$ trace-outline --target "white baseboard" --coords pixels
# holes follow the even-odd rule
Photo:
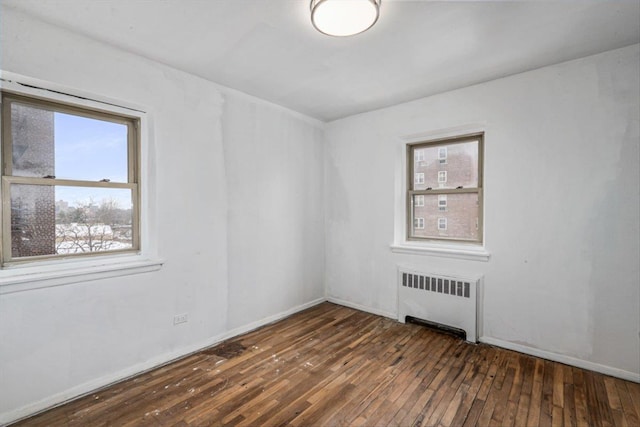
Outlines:
[[[337,298],[328,296],[326,301],[333,303],[355,309],[361,311],[366,312],[377,315],[390,318],[396,320],[398,319],[397,313],[388,312],[383,310],[378,309],[365,306],[351,302]]]
[[[122,370],[79,385],[34,403],[0,414],[0,425],[5,425],[36,414],[65,403],[96,392],[113,384],[141,374],[190,355],[229,339],[238,336],[279,320],[326,301],[326,298],[319,298],[260,320],[226,332],[203,341],[157,357]]]
[[[480,342],[491,345],[538,357],[592,371],[634,382],[640,383],[640,373],[635,373],[612,367],[552,352],[514,343],[491,337],[484,336],[479,338]]]

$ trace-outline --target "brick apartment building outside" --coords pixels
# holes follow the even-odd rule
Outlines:
[[[55,241],[55,188],[51,186],[21,185],[14,184],[11,190],[11,243],[12,257],[47,255],[56,254]],[[54,132],[54,112],[13,104],[12,109],[12,154],[13,176],[43,177],[55,175]]]
[[[460,193],[456,194],[437,194],[415,195],[413,202],[413,237],[423,237],[474,240],[479,239],[478,197],[477,193]],[[478,187],[478,142],[463,142],[444,145],[438,145],[416,148],[414,152],[414,169],[413,186],[414,190],[425,190],[429,188],[436,190]]]

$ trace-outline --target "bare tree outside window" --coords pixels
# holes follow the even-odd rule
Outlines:
[[[105,199],[99,204],[91,199],[66,210],[58,210],[56,217],[56,254],[62,254],[107,251],[113,250],[128,249],[132,247],[131,209],[121,209],[117,200],[113,199]]]

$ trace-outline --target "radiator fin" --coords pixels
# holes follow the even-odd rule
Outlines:
[[[434,277],[423,275],[411,274],[406,272],[402,274],[402,286],[417,289],[433,292],[451,295],[457,297],[470,298],[470,282],[438,277]]]

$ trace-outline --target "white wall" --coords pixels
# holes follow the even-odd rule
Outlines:
[[[486,341],[607,372],[640,381],[640,335],[639,116],[639,45],[634,46],[493,81],[329,123],[326,130],[326,282],[328,298],[392,317],[396,316],[396,265],[402,263],[428,271],[485,275],[483,327]],[[394,239],[394,200],[399,142],[404,136],[480,123],[485,127],[485,217],[486,249],[492,254],[489,262],[457,260],[438,257],[395,254],[388,247]]]
[[[145,106],[152,119],[151,151],[155,173],[151,196],[156,207],[158,253],[166,262],[160,271],[9,294],[0,296],[0,424],[211,343],[219,339],[318,301],[324,297],[322,131],[319,122],[150,61],[2,8],[0,69],[60,84],[86,92]],[[174,314],[189,313],[189,323],[173,327]]]
[[[249,103],[237,97],[228,97],[225,104],[225,119],[223,123],[224,149],[229,187],[228,249],[230,286],[229,291],[229,327],[235,328],[244,325],[248,318],[262,319],[277,311],[285,311],[301,304],[324,296],[324,271],[323,134],[320,128],[312,126],[282,110],[261,108],[258,103]]]
[[[17,293],[0,296],[0,422],[7,421],[212,342],[323,298],[323,279],[330,297],[391,316],[396,314],[395,265],[402,262],[423,268],[485,275],[484,336],[508,344],[568,357],[638,376],[640,310],[638,156],[639,46],[635,46],[487,83],[331,123],[325,135],[318,122],[194,77],[2,8],[0,68],[104,96],[147,106],[153,125],[150,130],[156,177],[152,191],[158,225],[158,253],[167,263],[157,272]],[[396,149],[400,136],[480,122],[486,123],[486,244],[492,255],[489,263],[392,254]],[[189,323],[173,327],[173,315],[189,312]]]

